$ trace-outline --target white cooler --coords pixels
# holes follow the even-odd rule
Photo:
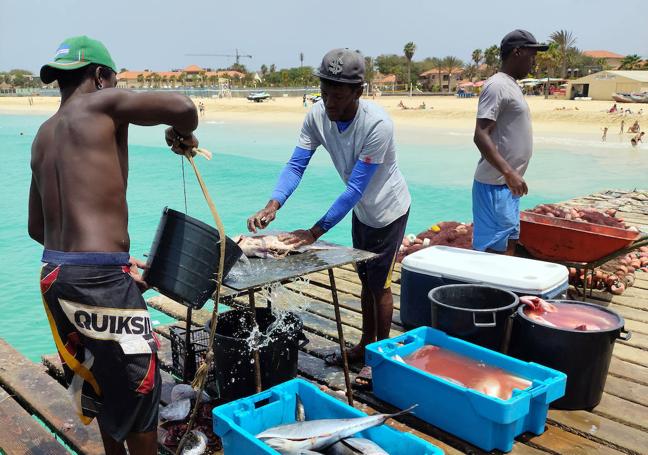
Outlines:
[[[400,308],[401,322],[408,328],[431,325],[431,304],[428,298],[429,291],[439,286],[449,284],[483,284],[511,291],[519,295],[532,295],[547,299],[564,298],[568,287],[568,270],[565,266],[548,262],[443,246],[432,246],[407,256],[402,260]]]

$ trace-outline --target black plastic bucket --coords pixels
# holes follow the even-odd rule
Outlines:
[[[149,268],[144,276],[145,281],[164,295],[187,306],[200,309],[212,295],[216,287],[216,277],[219,265],[220,251],[220,236],[216,229],[196,219],[175,210],[165,207],[152,245],[147,264]],[[243,253],[235,242],[226,237],[226,255],[224,265],[223,277],[224,278]]]
[[[254,357],[249,344],[251,321],[251,313],[246,310],[232,310],[219,315],[214,345],[215,381],[209,388],[211,393],[227,401],[255,394],[255,380]],[[302,331],[303,323],[297,315],[289,312],[285,316],[285,323],[274,330],[270,341],[259,349],[259,354],[262,388],[265,389],[294,378],[297,374],[299,348],[309,343]],[[260,332],[265,333],[268,328],[277,319],[270,308],[256,308],[256,317]],[[210,331],[210,320],[205,328]]]
[[[433,327],[443,331],[450,335],[490,349],[505,352],[507,348],[511,322],[510,317],[514,312],[519,303],[519,299],[517,295],[509,291],[484,285],[462,284],[440,286],[430,291],[428,295],[431,302],[431,323]]]
[[[618,323],[613,328],[596,331],[571,330],[546,326],[535,322],[524,313],[524,306],[520,306],[514,318],[509,355],[525,361],[530,361],[549,367],[567,374],[566,392],[562,398],[552,403],[552,407],[569,410],[589,410],[597,406],[602,397],[614,345],[616,339],[630,340],[631,333],[624,330],[624,319],[614,311],[595,304],[564,300],[550,300],[549,302],[567,303],[592,307],[610,314],[617,318]]]

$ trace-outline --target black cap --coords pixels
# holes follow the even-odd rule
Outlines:
[[[342,83],[353,84],[364,83],[365,67],[364,56],[358,51],[352,51],[347,48],[330,50],[324,57],[319,68],[314,71],[314,75],[320,78]]]
[[[539,43],[531,33],[525,30],[518,29],[509,33],[501,40],[500,51],[503,54],[507,54],[512,50],[516,48],[533,48],[539,51],[544,51],[548,50],[548,45]]]

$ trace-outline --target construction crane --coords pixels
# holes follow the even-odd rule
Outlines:
[[[200,53],[194,54],[184,54],[187,56],[199,56],[220,57],[235,57],[236,65],[239,65],[239,59],[242,58],[252,58],[252,55],[246,54],[240,54],[238,50],[239,49],[235,49],[235,54],[198,54]]]

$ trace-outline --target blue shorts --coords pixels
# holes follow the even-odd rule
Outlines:
[[[494,185],[481,183],[475,180],[472,188],[474,230],[473,231],[473,248],[481,252],[489,249],[499,252],[504,252],[507,248],[508,240],[518,240],[520,231],[519,197],[513,195],[507,185]]]

